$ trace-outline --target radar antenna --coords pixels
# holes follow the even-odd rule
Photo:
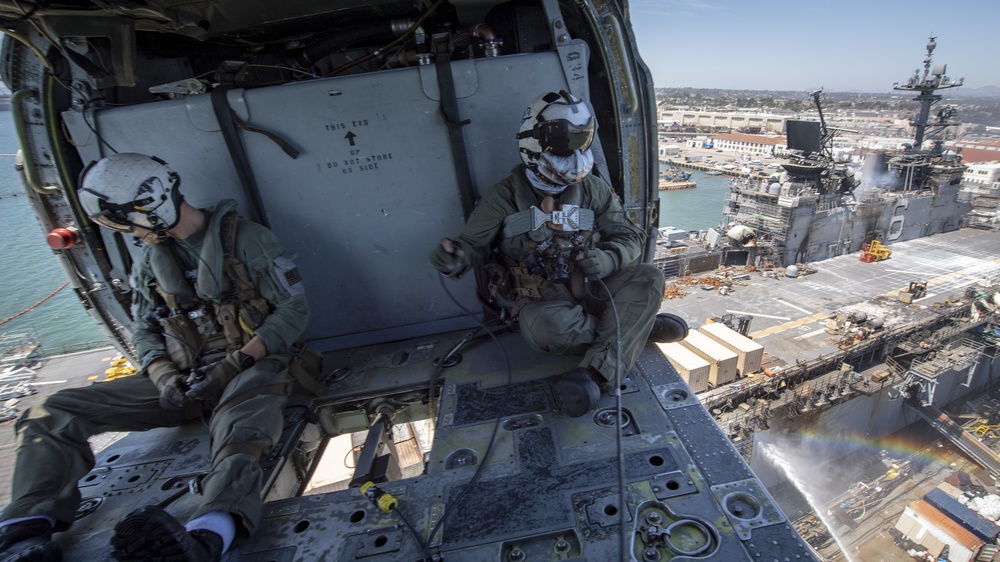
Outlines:
[[[958,87],[964,85],[964,77],[955,82],[945,75],[946,69],[946,64],[932,65],[932,54],[936,46],[936,36],[931,36],[927,45],[927,52],[924,62],[923,76],[921,77],[919,69],[915,70],[913,76],[904,84],[894,83],[893,89],[903,91],[914,91],[920,93],[912,100],[920,102],[920,110],[915,119],[911,120],[910,125],[915,128],[915,141],[913,147],[913,152],[919,152],[926,134],[936,135],[948,127],[959,124],[950,120],[955,114],[954,108],[944,108],[939,111],[935,123],[930,123],[930,114],[932,106],[941,101],[942,96],[934,93],[938,90]],[[942,140],[936,138],[932,152],[941,153]]]

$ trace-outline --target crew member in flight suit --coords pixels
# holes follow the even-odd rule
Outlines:
[[[82,208],[97,224],[131,234],[146,243],[133,269],[133,344],[142,367],[137,375],[58,392],[26,411],[16,423],[18,439],[11,502],[0,516],[0,560],[59,560],[62,552],[50,536],[71,526],[82,498],[76,483],[94,467],[95,457],[86,439],[96,434],[178,426],[210,412],[211,468],[200,480],[200,505],[185,526],[157,505],[138,508],[117,524],[112,542],[113,554],[119,560],[217,561],[236,537],[254,532],[262,517],[262,474],[258,460],[280,437],[286,400],[293,387],[301,357],[297,343],[311,314],[301,279],[291,256],[271,230],[237,216],[232,199],[205,211],[187,204],[178,190],[180,178],[161,161],[140,154],[117,154],[101,159],[85,172],[79,194]]]
[[[597,125],[588,104],[564,91],[543,94],[526,108],[518,136],[521,162],[505,180],[485,190],[462,232],[454,239],[445,239],[430,254],[431,264],[444,275],[457,278],[473,267],[484,267],[492,298],[518,318],[522,335],[535,350],[558,354],[583,354],[580,366],[549,379],[557,407],[567,416],[579,417],[595,409],[602,389],[610,390],[615,384],[617,369],[624,378],[647,341],[674,342],[687,336],[688,324],[674,314],[657,314],[664,292],[664,276],[654,265],[634,262],[642,255],[645,236],[628,218],[607,181],[591,173],[594,160],[591,147]],[[596,278],[602,281],[612,295],[619,322],[600,283],[589,281]],[[620,333],[620,357],[616,348],[616,331]]]

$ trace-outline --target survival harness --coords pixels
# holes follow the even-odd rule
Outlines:
[[[575,255],[587,242],[595,224],[595,212],[583,205],[581,186],[571,186],[561,195],[559,204],[549,195],[538,205],[531,189],[521,181],[515,181],[513,190],[518,211],[510,213],[504,220],[501,233],[501,246],[516,246],[520,243],[521,258],[517,263],[503,252],[494,252],[484,266],[490,298],[502,307],[510,310],[512,317],[516,317],[523,306],[532,301],[554,299],[573,300],[582,294],[579,275],[574,274],[571,265]]]
[[[255,330],[271,312],[271,305],[260,296],[256,286],[251,279],[244,263],[235,256],[235,244],[238,221],[238,214],[228,213],[223,218],[221,223],[224,275],[229,282],[229,294],[222,297],[222,304],[215,304],[216,320],[222,329],[226,339],[227,351],[233,351],[240,348],[252,338]]]
[[[183,309],[175,296],[167,293],[157,284],[156,289],[173,314],[164,318],[158,318],[164,333],[168,356],[183,372],[196,366],[204,358],[219,359],[222,355],[239,349],[253,338],[255,329],[261,325],[272,309],[270,303],[261,296],[244,263],[236,256],[235,247],[239,215],[231,212],[222,217],[220,226],[223,255],[223,281],[219,303],[213,303],[211,314],[202,308],[189,311]],[[324,388],[317,381],[321,372],[322,355],[300,341],[295,343],[288,361],[288,367],[295,380],[314,395],[320,394]],[[178,265],[183,265],[172,244],[171,250]],[[188,274],[184,277],[193,288],[194,281]],[[235,397],[227,402],[233,405],[240,402]],[[221,404],[216,407],[216,414],[227,405]]]

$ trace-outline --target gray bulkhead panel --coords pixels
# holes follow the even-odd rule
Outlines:
[[[374,73],[344,76],[228,93],[229,103],[237,115],[250,126],[276,134],[301,152],[294,160],[264,135],[240,131],[271,227],[298,258],[314,313],[306,337],[329,349],[428,334],[463,321],[461,312],[441,289],[437,274],[428,263],[428,254],[442,237],[457,234],[464,223],[448,130],[441,113],[436,69],[433,65]],[[218,126],[209,96],[191,96],[181,99],[101,110],[93,117],[102,139],[115,150],[145,152],[164,159],[182,178],[181,192],[196,206],[208,206],[223,198],[236,198],[244,215],[251,211]],[[454,62],[452,68],[465,139],[474,187],[478,192],[506,176],[519,160],[515,137],[524,107],[539,93],[568,87],[557,52],[547,52]],[[102,156],[95,135],[80,114],[66,113],[67,123],[85,163]],[[448,286],[468,310],[478,310],[471,278]],[[585,45],[575,46],[586,57]]]

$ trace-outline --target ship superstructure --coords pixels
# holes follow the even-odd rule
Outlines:
[[[819,121],[790,121],[787,126],[788,147],[792,154],[782,171],[763,177],[738,178],[731,183],[732,196],[725,210],[727,231],[735,224],[750,228],[754,234],[747,257],[755,265],[771,264],[782,266],[825,259],[860,250],[862,244],[877,240],[883,243],[904,241],[958,229],[971,209],[970,203],[961,199],[959,193],[964,166],[961,157],[953,151],[943,150],[943,132],[954,124],[955,110],[947,106],[931,114],[942,98],[936,91],[962,85],[962,80],[955,82],[945,75],[945,65],[932,65],[932,53],[936,45],[933,36],[927,46],[923,75],[918,71],[905,84],[893,86],[898,90],[916,92],[921,107],[911,123],[916,132],[913,143],[902,143],[900,150],[871,152],[865,156],[863,170],[853,168],[846,158],[835,158],[830,148],[837,130],[827,127],[820,104],[820,91],[812,94],[819,113]]]

